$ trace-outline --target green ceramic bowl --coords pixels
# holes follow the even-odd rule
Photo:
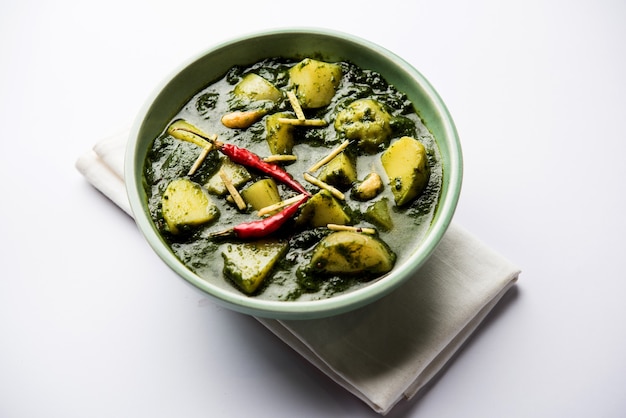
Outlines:
[[[126,186],[135,221],[151,246],[167,265],[186,281],[225,307],[254,316],[284,319],[307,319],[340,314],[368,304],[387,294],[411,278],[433,252],[451,222],[459,197],[462,180],[462,154],[455,126],[446,106],[429,82],[406,61],[380,46],[348,34],[316,29],[283,29],[253,34],[229,41],[211,48],[184,64],[159,86],[138,116],[129,139],[126,156],[125,171]],[[363,68],[379,72],[392,84],[405,93],[418,109],[425,123],[437,141],[443,161],[444,178],[441,197],[432,225],[424,240],[415,248],[408,259],[395,267],[387,276],[355,291],[318,301],[269,301],[246,296],[231,286],[224,286],[221,271],[215,271],[215,280],[202,279],[192,272],[177,259],[159,234],[149,214],[143,183],[144,160],[153,140],[162,132],[170,120],[194,94],[209,83],[220,78],[234,65],[251,64],[265,58],[280,56],[300,59],[320,53],[327,60],[349,60]]]

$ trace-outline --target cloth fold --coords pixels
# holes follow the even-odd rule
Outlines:
[[[266,327],[287,344],[340,385],[362,400],[379,414],[386,415],[401,399],[412,399],[446,364],[475,330],[501,298],[517,281],[520,271],[518,267],[491,249],[457,224],[452,223],[435,252],[412,279],[384,298],[360,309],[333,317],[313,320],[290,321],[256,318]],[[123,166],[127,134],[123,132],[99,142],[77,160],[76,167],[88,181],[132,217],[123,182]]]

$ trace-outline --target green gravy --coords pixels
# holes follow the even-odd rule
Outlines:
[[[426,147],[430,171],[429,182],[421,195],[409,204],[400,208],[396,207],[389,185],[371,201],[362,202],[350,198],[350,192],[346,191],[344,209],[351,217],[353,225],[376,228],[378,237],[387,244],[397,256],[396,265],[403,262],[419,243],[429,228],[438,203],[443,175],[436,141],[421,121],[417,111],[404,94],[387,83],[380,74],[346,62],[340,62],[343,74],[337,91],[329,105],[322,108],[304,111],[309,119],[325,119],[329,124],[324,127],[296,127],[293,153],[298,157],[297,161],[284,165],[285,169],[313,194],[320,190],[303,179],[303,173],[345,139],[333,127],[334,116],[349,103],[358,98],[372,98],[386,105],[392,116],[392,141],[403,136],[410,136],[418,140]],[[224,263],[221,250],[229,241],[210,238],[212,233],[259,218],[251,211],[240,211],[222,197],[212,196],[212,200],[219,206],[220,216],[216,222],[195,228],[184,234],[173,235],[168,232],[161,213],[161,198],[169,182],[177,178],[185,177],[201,151],[198,146],[172,137],[165,131],[154,141],[145,162],[145,184],[149,207],[153,221],[178,258],[190,269],[201,277],[223,276]],[[233,67],[224,77],[209,84],[189,100],[172,120],[184,119],[207,133],[216,134],[220,141],[234,144],[247,149],[263,157],[270,154],[266,140],[264,118],[246,129],[228,129],[221,122],[221,116],[241,107],[231,96],[232,90],[246,73],[255,72],[283,91],[289,82],[287,72],[297,61],[278,58],[262,61],[247,67]],[[272,236],[289,242],[288,251],[258,291],[249,297],[277,300],[311,300],[325,298],[363,286],[376,278],[328,276],[318,277],[302,268],[309,262],[313,246],[330,231],[323,227],[313,229],[297,228],[293,220]],[[387,199],[394,227],[389,230],[378,228],[364,219],[365,209],[381,199]],[[197,171],[189,178],[202,186],[215,173],[223,156],[218,151],[212,151]],[[383,175],[384,171],[379,157],[382,151],[372,154],[358,154],[356,167],[358,179],[362,180],[371,170]],[[282,100],[271,112],[292,111],[289,100]],[[281,184],[278,185],[282,200],[297,193]],[[250,170],[253,177],[262,178],[260,174]],[[226,284],[230,278],[223,277]]]

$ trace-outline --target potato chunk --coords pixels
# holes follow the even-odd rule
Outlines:
[[[250,205],[255,211],[277,203],[281,201],[281,200],[277,186],[274,180],[270,178],[259,180],[252,184],[241,192],[241,194],[246,203]]]
[[[319,179],[324,182],[328,183],[339,188],[340,189],[345,190],[351,186],[357,179],[356,165],[353,159],[349,155],[343,152],[336,156],[326,164],[319,175]]]
[[[168,230],[173,234],[177,234],[186,227],[192,227],[215,220],[219,215],[219,211],[217,207],[211,200],[207,193],[202,189],[200,185],[186,178],[182,178],[171,181],[168,185],[162,197],[162,215],[166,223]]]
[[[281,91],[268,81],[259,75],[253,73],[249,73],[243,77],[241,81],[234,88],[233,93],[237,98],[251,102],[265,100],[276,103],[282,99],[282,95]]]
[[[384,198],[377,201],[367,208],[364,214],[364,218],[368,221],[372,223],[384,231],[388,231],[392,229],[394,225],[390,213],[387,198]]]
[[[247,294],[251,294],[255,292],[272,271],[275,265],[283,256],[289,247],[286,242],[278,241],[264,240],[255,242],[233,244],[227,244],[222,254],[224,261],[224,272],[241,290]]]
[[[427,157],[426,150],[422,143],[413,138],[405,136],[393,143],[381,156],[381,161],[388,177],[390,186],[397,206],[402,206],[410,202],[420,194],[426,186],[429,180],[430,170]]]
[[[359,148],[368,153],[374,153],[378,151],[380,147],[388,143],[392,132],[391,123],[391,116],[380,102],[372,99],[359,99],[349,104],[346,108],[339,112],[335,120],[334,126],[337,131],[343,133],[349,140],[357,140]]]
[[[248,182],[252,178],[247,169],[243,166],[235,163],[227,158],[223,158],[220,168],[232,182],[235,187],[241,186]],[[218,171],[208,181],[205,186],[210,193],[217,195],[225,195],[228,191]]]
[[[310,198],[308,202],[305,203],[297,220],[299,224],[305,223],[313,227],[325,226],[329,224],[334,224],[345,225],[350,223],[350,218],[343,209],[342,206],[328,190],[321,190]]]
[[[294,126],[278,122],[278,119],[293,116],[290,112],[279,112],[271,115],[267,116],[265,123],[266,123],[266,139],[271,153],[279,155],[292,154],[294,143]]]
[[[368,275],[383,274],[391,270],[395,262],[396,256],[383,241],[373,236],[351,231],[341,231],[332,233],[323,239],[314,249],[310,266],[315,271],[328,274],[364,274]]]
[[[206,139],[208,135],[195,126],[184,120],[180,119],[173,122],[167,129],[167,133],[178,139],[190,142],[197,145],[203,149],[211,145]]]
[[[340,65],[316,60],[308,58],[306,58],[298,63],[289,70],[290,86],[294,87],[296,95],[303,109],[304,108],[318,108],[329,105],[341,80],[342,74],[342,70]]]

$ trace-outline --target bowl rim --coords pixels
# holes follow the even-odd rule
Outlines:
[[[383,297],[402,284],[430,257],[450,225],[460,196],[463,173],[463,160],[458,132],[448,108],[428,80],[411,64],[393,52],[364,38],[340,31],[318,28],[301,27],[297,28],[283,28],[253,32],[228,39],[200,51],[178,66],[155,87],[144,103],[132,126],[126,149],[124,168],[126,190],[135,222],[149,244],[161,259],[186,282],[219,304],[235,311],[260,317],[280,319],[309,319],[330,316],[356,309]],[[341,39],[368,49],[408,73],[422,88],[442,121],[442,131],[450,146],[449,165],[454,170],[444,173],[448,185],[446,193],[440,197],[436,214],[429,228],[429,232],[420,243],[419,250],[391,272],[361,288],[325,299],[309,301],[283,301],[259,299],[219,287],[199,277],[178,260],[158,233],[150,216],[146,211],[141,194],[142,176],[137,175],[136,153],[140,132],[153,103],[165,87],[190,65],[219,50],[259,37],[283,36],[287,34],[302,34]]]

